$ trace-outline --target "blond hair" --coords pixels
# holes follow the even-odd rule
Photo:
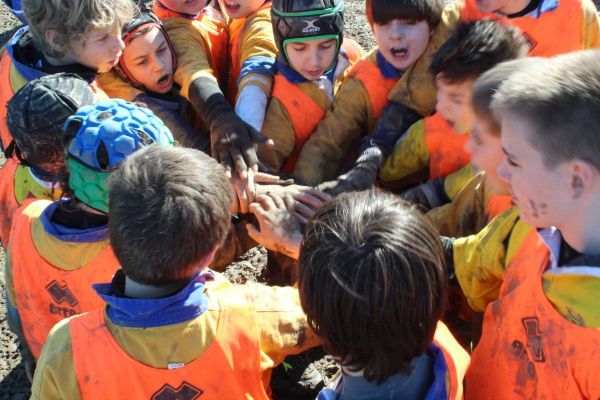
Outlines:
[[[23,9],[36,45],[41,50],[48,56],[60,58],[66,53],[56,48],[46,41],[46,33],[49,29],[57,32],[55,43],[65,48],[69,48],[71,43],[75,41],[82,41],[91,30],[98,29],[102,30],[107,29],[116,31],[120,30],[124,23],[133,17],[135,6],[131,0],[22,0]]]

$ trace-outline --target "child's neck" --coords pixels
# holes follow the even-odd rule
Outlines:
[[[125,286],[124,293],[127,297],[143,299],[156,299],[170,296],[178,292],[188,284],[188,282],[180,282],[157,286],[148,285],[139,283],[126,276],[125,279]]]
[[[580,253],[589,255],[594,254],[600,254],[600,231],[597,226],[600,226],[600,210],[596,206],[591,213],[582,213],[578,216],[571,216],[570,221],[563,226],[557,227],[560,231],[563,238],[572,248]]]
[[[509,2],[505,5],[498,9],[497,11],[505,15],[509,15],[518,13],[525,9],[529,4],[532,0],[514,0]]]

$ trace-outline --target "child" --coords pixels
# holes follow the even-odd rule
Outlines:
[[[267,166],[276,171],[280,170],[289,174],[293,172],[295,164],[302,147],[330,106],[346,70],[360,55],[360,47],[354,42],[343,38],[344,13],[343,2],[338,0],[322,5],[309,4],[307,9],[303,4],[289,4],[284,1],[277,0],[272,3],[273,28],[277,45],[279,51],[276,75],[262,130],[265,135],[273,140],[274,147],[265,151],[259,148],[259,157]]]
[[[8,316],[11,326],[20,338],[28,371],[32,372],[48,333],[54,324],[64,318],[99,307],[102,301],[91,291],[91,283],[111,277],[118,266],[108,239],[108,192],[106,180],[128,155],[142,147],[155,143],[169,147],[174,139],[161,121],[149,111],[122,100],[108,100],[81,109],[66,121],[67,155],[66,164],[69,177],[65,186],[73,197],[54,202],[35,200],[25,203],[15,214],[7,256],[6,279]]]
[[[600,75],[597,69],[600,58],[597,52],[580,52],[556,57],[515,73],[502,85],[492,104],[493,110],[501,116],[501,142],[506,155],[498,172],[508,183],[523,222],[542,228],[539,232],[531,232],[503,274],[499,298],[487,307],[481,341],[473,353],[472,366],[467,373],[467,398],[486,398],[491,396],[501,398],[599,398],[600,388],[596,375],[599,365],[600,332],[598,255],[600,251],[597,229],[600,172],[597,110],[600,105]]]
[[[104,91],[111,97],[120,98],[141,103],[164,121],[179,145],[186,147],[193,147],[206,152],[210,152],[210,142],[186,100],[180,96],[174,84],[173,75],[177,60],[170,40],[160,21],[151,11],[143,8],[136,13],[133,20],[124,25],[122,38],[125,44],[123,53],[114,69],[109,72],[100,75],[98,81]]]
[[[309,185],[314,185],[335,177],[346,160],[346,155],[352,151],[361,136],[373,129],[387,102],[388,93],[395,85],[407,83],[415,66],[424,63],[430,46],[437,48],[435,42],[429,41],[433,31],[451,23],[449,19],[442,20],[443,2],[437,0],[393,2],[381,0],[367,0],[366,5],[366,14],[371,25],[378,47],[371,52],[349,70],[348,75],[340,87],[332,106],[302,149],[293,174],[300,181]],[[423,87],[411,100],[415,103],[427,103],[426,98],[431,94]],[[415,112],[415,119],[422,118]]]
[[[462,349],[442,322],[447,277],[442,247],[437,234],[426,218],[398,198],[378,191],[368,191],[342,195],[320,209],[309,224],[300,245],[297,232],[286,244],[292,248],[300,247],[298,284],[301,301],[310,325],[323,341],[325,349],[342,364],[342,374],[331,386],[319,394],[319,399],[354,398],[410,398],[419,399],[428,398],[461,399],[463,394],[462,382],[469,360],[468,354]],[[255,208],[261,231],[282,230],[281,224],[271,224],[267,218],[287,212],[264,196]]]
[[[61,198],[62,190],[56,181],[64,169],[63,126],[67,118],[74,114],[78,108],[95,103],[95,96],[87,82],[73,74],[61,73],[42,77],[29,82],[15,94],[8,104],[7,125],[13,135],[12,140],[5,152],[6,161],[0,170],[0,215],[2,219],[0,226],[0,237],[3,247],[7,249],[13,216],[18,207],[29,197],[57,200]]]
[[[6,105],[15,92],[27,82],[44,75],[60,72],[71,72],[76,73],[88,81],[101,99],[106,98],[95,83],[96,74],[110,70],[116,64],[124,46],[120,36],[121,25],[133,15],[133,5],[130,0],[51,0],[22,0],[23,10],[30,25],[19,29],[7,44],[5,53],[0,61],[0,136],[2,148],[6,148],[10,142],[10,133],[5,125],[6,115]]]
[[[504,26],[494,21],[484,20],[459,24],[452,35],[433,56],[430,71],[436,79],[437,93],[436,113],[413,125],[396,145],[391,155],[387,159],[380,173],[380,179],[385,182],[401,181],[394,184],[396,189],[403,187],[401,182],[411,175],[428,168],[429,180],[443,179],[449,174],[457,171],[469,162],[470,154],[463,148],[476,119],[471,100],[471,94],[474,82],[483,73],[501,62],[524,56],[528,50],[527,43],[518,30],[510,26]],[[460,188],[467,182],[461,181]]]
[[[600,25],[596,8],[592,0],[504,0],[500,1],[484,0],[462,0],[456,4],[460,9],[461,19],[465,21],[487,18],[497,19],[504,23],[515,26],[522,30],[531,44],[530,55],[547,57],[582,49],[588,49],[600,47]]]
[[[506,183],[497,175],[497,169],[504,156],[500,142],[500,122],[490,109],[493,96],[503,82],[512,74],[536,62],[537,58],[523,58],[523,59],[502,63],[481,75],[473,86],[472,97],[471,101],[475,117],[472,130],[465,146],[471,155],[471,166],[476,174],[450,203],[432,210],[427,215],[441,234],[445,236],[460,237],[472,235],[477,233],[494,218],[512,206],[512,200]]]
[[[279,288],[256,285],[233,286],[206,268],[230,226],[229,208],[233,198],[224,169],[215,161],[197,150],[151,146],[131,156],[110,180],[110,240],[121,267],[111,283],[94,285],[96,290],[107,304],[105,308],[67,320],[54,328],[42,353],[32,390],[32,399],[59,399],[122,398],[125,392],[129,398],[148,398],[267,399],[268,371],[288,354],[297,353],[318,344],[300,307],[297,290],[291,287]]]
[[[181,18],[165,18],[164,23],[176,53],[178,66],[174,75],[175,82],[181,87],[181,95],[188,99],[197,115],[201,117],[211,136],[211,150],[214,157],[225,165],[230,176],[233,170],[243,178],[247,179],[248,169],[257,170],[258,162],[256,155],[255,144],[266,142],[272,145],[254,126],[255,120],[240,118],[225,97],[220,86],[226,86],[211,58],[212,40],[210,35],[201,20]],[[269,76],[269,83],[273,75],[270,69],[274,62],[275,46],[272,37],[272,31],[268,14],[268,6],[264,4],[263,11],[249,19],[248,25],[253,27],[252,32],[246,31],[244,43],[251,45],[247,52],[251,54],[258,50],[256,63],[250,63],[248,71],[256,70]],[[250,86],[259,85],[262,78],[253,80],[261,74],[250,74],[247,81]],[[261,126],[266,104],[266,97],[264,103],[257,113],[249,112],[252,117],[258,114]],[[266,44],[271,49],[266,52],[270,55],[264,59],[260,58],[260,48]],[[258,90],[261,96],[270,91],[270,85],[261,89],[249,89],[251,93]],[[232,58],[222,56],[213,60],[220,61]],[[233,25],[237,26],[245,22],[243,17]],[[265,30],[265,23],[268,19],[268,31]],[[233,48],[239,53],[239,48],[235,45]],[[190,7],[198,2],[191,2]],[[260,22],[253,25],[251,21]],[[235,42],[239,42],[238,34]],[[265,12],[268,18],[264,20]],[[259,45],[253,47],[252,43]]]
[[[215,75],[221,83],[225,76],[227,60],[227,53],[228,41],[227,24],[225,18],[214,3],[203,1],[167,0],[155,0],[152,7],[152,10],[156,16],[164,22],[168,30],[175,26],[189,24],[193,25],[197,28],[196,32],[203,36],[207,52],[210,58],[210,64]]]

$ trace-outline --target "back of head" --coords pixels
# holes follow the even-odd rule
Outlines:
[[[479,20],[471,22],[460,23],[447,41],[433,54],[430,70],[434,76],[439,76],[451,83],[459,83],[468,80],[475,80],[483,73],[501,62],[525,56],[529,49],[528,42],[517,28],[490,20]]]
[[[286,45],[293,42],[314,39],[336,39],[338,52],[343,41],[344,21],[344,9],[343,0],[299,0],[295,1],[281,0],[273,0],[271,12],[275,41],[279,51],[288,65],[290,64],[287,54]]]
[[[49,29],[57,32],[55,43],[67,48],[74,41],[82,41],[86,34],[93,29],[120,29],[123,24],[132,17],[135,6],[131,0],[22,0],[22,6],[37,48],[52,57],[63,57],[66,53],[49,45],[46,39],[46,34]]]
[[[87,82],[74,74],[62,73],[42,77],[29,82],[16,93],[8,103],[7,124],[16,146],[17,155],[21,157],[23,163],[50,173],[56,173],[64,168],[64,151],[63,126],[68,117],[72,116],[81,107],[94,104],[96,101],[94,93]]]
[[[368,20],[371,25],[375,24],[384,25],[395,19],[418,22],[424,20],[428,22],[430,30],[434,29],[438,24],[441,18],[444,7],[444,0],[366,0],[366,15]]]
[[[155,143],[164,146],[172,146],[174,141],[171,133],[160,118],[156,117],[150,110],[120,99],[113,99],[100,102],[94,105],[81,108],[77,113],[67,119],[64,127],[67,152],[68,188],[76,199],[88,206],[104,213],[108,212],[108,190],[106,181],[113,171],[120,167],[126,158],[137,150]]]
[[[499,135],[500,129],[500,122],[493,113],[491,106],[494,94],[498,91],[503,82],[507,80],[512,74],[534,65],[541,60],[532,56],[519,59],[503,62],[484,73],[476,80],[473,86],[472,102],[474,110],[478,117],[487,120]]]
[[[600,50],[589,50],[565,54],[549,59],[541,59],[534,64],[512,75],[503,83],[493,99],[492,108],[499,117],[507,115],[521,118],[529,123],[532,129],[528,139],[544,155],[546,166],[551,167],[563,161],[578,159],[588,163],[600,170],[600,79]]]
[[[110,181],[110,210],[109,227],[111,244],[125,274],[130,278],[139,283],[157,286],[186,280],[204,265],[199,265],[223,240],[230,226],[231,189],[223,167],[202,152],[193,149],[175,148],[165,148],[153,145],[136,153],[127,159],[120,169],[114,173]]]
[[[310,223],[305,234],[300,253],[299,285],[301,301],[310,325],[323,340],[326,349],[346,366],[359,370],[364,368],[364,375],[368,380],[381,382],[397,372],[409,373],[412,359],[422,353],[431,344],[438,320],[442,316],[447,278],[443,252],[438,234],[425,217],[399,198],[379,191],[367,191],[341,195],[320,210]]]

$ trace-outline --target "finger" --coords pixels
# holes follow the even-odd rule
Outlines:
[[[293,196],[295,200],[311,208],[316,209],[320,208],[323,204],[324,203],[320,198],[316,197],[312,194],[307,192],[301,192],[299,193],[293,195]]]
[[[276,208],[275,204],[272,197],[270,195],[266,194],[267,195],[262,195],[258,196],[255,200],[260,204],[265,211],[270,211]]]
[[[239,149],[234,147],[235,148],[230,148],[229,153],[230,157],[233,162],[233,166],[239,175],[243,180],[247,179],[247,171],[248,169],[243,157]]]
[[[219,158],[217,158],[218,162],[220,160],[221,165],[225,168],[225,171],[228,178],[231,179],[232,175],[232,164],[230,156],[228,152],[224,151],[219,153]]]
[[[313,217],[316,212],[316,209],[309,207],[302,203],[298,202],[297,201],[294,205],[294,212],[307,218],[310,219]]]
[[[255,171],[253,169],[249,169],[248,171],[247,182],[246,180],[245,190],[248,200],[249,203],[253,202],[256,195],[255,175]]]
[[[312,188],[309,190],[305,192],[308,193],[317,198],[322,202],[327,202],[331,200],[332,198],[333,197],[326,193],[315,188]]]
[[[285,209],[287,208],[285,203],[281,196],[272,193],[271,195],[270,193],[270,198],[271,198],[276,208],[277,207],[279,209]]]
[[[242,148],[240,149],[244,159],[247,165],[252,168],[256,168],[257,171],[258,169],[258,159],[256,153],[256,151],[253,146],[249,143],[244,143]]]
[[[307,225],[310,220],[310,219],[305,218],[303,215],[296,213],[294,215],[296,218],[298,222],[301,226],[303,226]]]
[[[261,232],[252,224],[249,223],[245,225],[248,235],[255,241],[260,244],[261,242]]]
[[[254,181],[257,183],[279,183],[280,181],[280,177],[268,173],[262,172],[255,172],[254,175]]]

